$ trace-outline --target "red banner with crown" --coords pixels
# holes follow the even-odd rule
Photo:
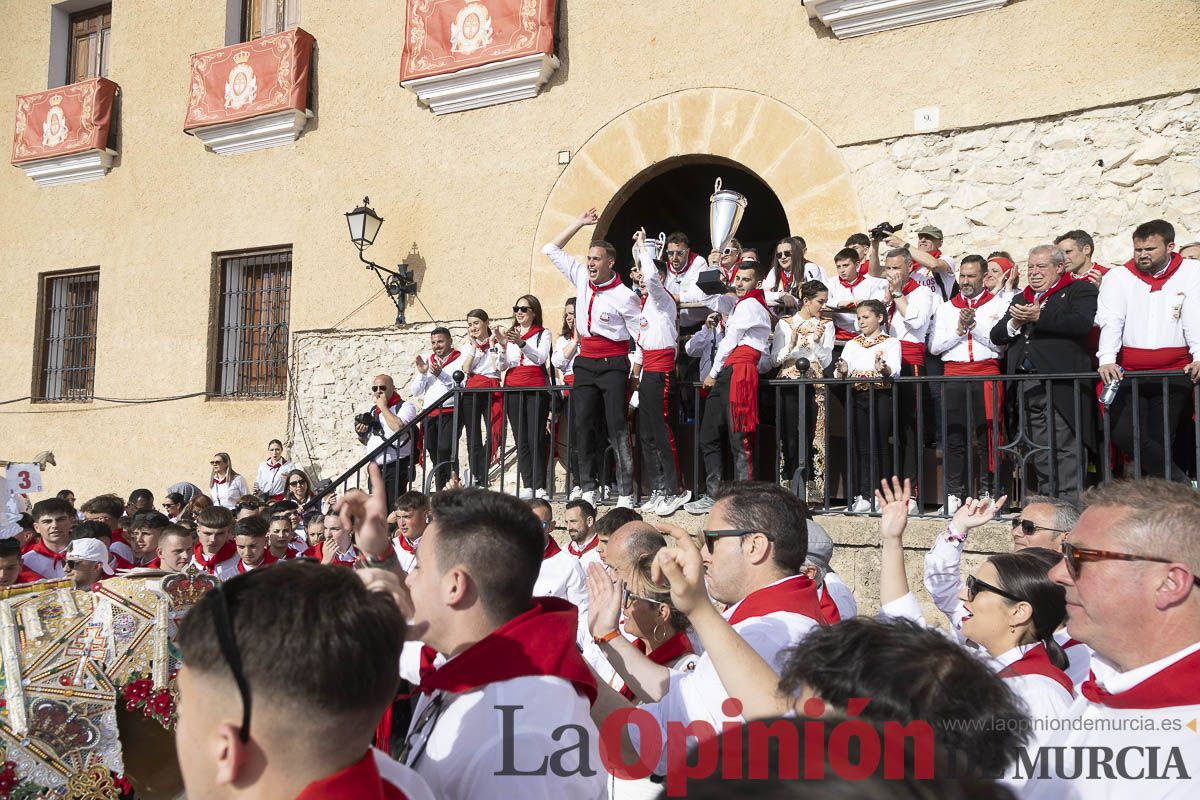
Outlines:
[[[557,0],[407,0],[407,35],[402,58],[401,81],[454,72],[465,68],[537,54],[554,55],[554,31]]]
[[[106,78],[95,78],[42,92],[18,96],[11,163],[15,164],[94,150],[103,150],[107,148],[114,101],[119,86]]]
[[[299,27],[259,39],[191,55],[190,93],[184,130],[250,118],[286,110],[305,110],[311,73],[314,37]]]

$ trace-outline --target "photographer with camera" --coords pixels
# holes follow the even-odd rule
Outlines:
[[[411,402],[403,400],[395,390],[394,381],[390,375],[381,374],[374,377],[371,383],[371,390],[375,405],[369,411],[355,415],[355,432],[366,448],[368,454],[375,453],[373,460],[380,466],[390,507],[397,496],[408,489],[408,469],[412,452],[412,436],[406,435],[382,450],[386,440],[417,416],[417,409]]]

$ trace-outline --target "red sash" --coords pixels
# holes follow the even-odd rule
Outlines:
[[[447,662],[422,680],[420,690],[427,693],[442,691],[453,693],[468,692],[491,683],[532,676],[550,676],[562,678],[573,684],[576,691],[594,704],[597,693],[595,680],[575,645],[580,613],[572,603],[555,597],[536,597],[530,610],[513,618]]]
[[[585,545],[582,548],[578,548],[573,541],[568,543],[568,552],[577,558],[582,558],[583,555],[592,550],[597,548],[599,543],[599,539],[598,535],[593,535],[592,539]]]
[[[407,800],[407,795],[399,788],[381,775],[376,763],[374,754],[369,748],[366,755],[354,764],[334,774],[308,784],[294,800]]]
[[[491,447],[489,458],[494,462],[501,438],[503,426],[503,393],[496,392],[491,395],[491,401],[489,417],[489,425],[491,433]],[[500,379],[473,374],[468,377],[466,384],[467,388],[499,388],[501,384]]]
[[[628,342],[624,340],[617,341],[601,336],[580,336],[580,345],[579,352],[580,356],[588,358],[602,358],[626,356],[629,350]]]
[[[1069,285],[1073,282],[1068,273],[1064,275],[1043,294],[1039,302],[1043,304],[1054,294]],[[1021,293],[1029,303],[1033,303],[1037,294],[1029,285]]]
[[[673,637],[646,654],[653,663],[663,666],[668,666],[687,654],[694,652],[691,642],[685,632],[679,631]],[[635,693],[626,685],[621,690],[621,694],[631,701],[636,701]],[[632,644],[642,652],[646,653],[646,644],[643,639],[638,639]]]
[[[1039,643],[1027,651],[1022,657],[999,672],[1000,677],[1004,678],[1025,675],[1039,675],[1053,679],[1066,690],[1070,695],[1074,697],[1074,688],[1071,680],[1064,671],[1054,666],[1050,661],[1049,656],[1043,644]]]
[[[836,604],[832,598],[826,586],[822,585],[819,591],[819,607],[823,617],[827,623],[831,625],[840,621],[840,612]]]
[[[815,583],[805,575],[796,575],[779,583],[763,588],[751,593],[738,604],[729,619],[731,626],[750,619],[781,611],[800,614],[810,618],[822,625],[827,625],[817,594]]]
[[[647,350],[643,350],[642,354],[643,360],[643,371],[647,372],[666,373],[673,371],[675,364],[675,348],[662,348],[664,349]]]
[[[835,341],[845,342],[850,341],[856,338],[858,334],[852,330],[846,330],[839,327],[835,327]]]
[[[1165,271],[1159,276],[1146,275],[1136,267],[1135,261],[1131,260],[1123,266],[1139,279],[1150,286],[1150,292],[1161,291],[1166,283],[1181,267],[1183,259],[1179,253],[1172,253]]]
[[[547,385],[546,373],[543,367],[532,365],[510,367],[505,374],[505,385],[509,387],[539,387]]]
[[[1118,354],[1117,363],[1129,371],[1148,370],[1164,371],[1185,369],[1191,362],[1190,350],[1186,347],[1148,348],[1136,348],[1124,346]]]
[[[543,556],[543,560],[548,560],[561,552],[561,548],[553,537],[547,535],[547,543],[544,550]]]
[[[995,470],[996,449],[1001,442],[995,441],[992,422],[997,418],[1003,418],[1004,383],[995,381],[984,381],[982,385],[985,415],[987,422],[987,433],[989,468]],[[946,376],[964,375],[981,376],[1001,374],[1001,365],[999,359],[989,359],[980,361],[962,362],[944,361],[944,367]]]
[[[757,366],[761,356],[759,351],[747,345],[741,345],[733,349],[724,364],[731,369],[729,396],[729,405],[734,431],[745,432],[755,431],[758,423],[758,390],[759,378]]]
[[[918,342],[909,342],[901,339],[902,364],[924,366],[926,349],[924,343]],[[901,294],[906,296],[923,285],[911,277],[901,290]],[[888,320],[893,319],[896,309],[896,304],[894,300],[888,306]]]
[[[195,544],[193,552],[194,558],[203,570],[211,574],[215,574],[215,566],[237,555],[236,545],[231,541],[227,541],[211,559],[205,557],[200,544]]]
[[[1200,652],[1194,652],[1123,692],[1111,694],[1098,685],[1093,674],[1081,686],[1081,692],[1089,701],[1113,708],[1134,709],[1149,709],[1200,704]]]

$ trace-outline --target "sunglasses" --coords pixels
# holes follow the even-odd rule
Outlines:
[[[290,486],[305,486],[308,484],[304,481],[299,480],[297,481],[289,481],[287,485]]]
[[[1012,521],[1012,528],[1015,534],[1016,528],[1020,528],[1024,536],[1032,536],[1037,530],[1043,530],[1060,533],[1067,533],[1067,530],[1059,529],[1036,525],[1033,521],[1025,519],[1016,519]]]
[[[388,387],[383,385],[379,385],[373,386],[371,388],[372,393],[383,393],[388,391]]]
[[[1082,548],[1067,542],[1063,542],[1061,548],[1068,573],[1073,580],[1078,580],[1083,563],[1111,560],[1134,562],[1173,563],[1172,559],[1144,556],[1127,553],[1086,548]],[[1200,586],[1200,576],[1194,576],[1193,581]]]
[[[735,529],[728,529],[726,530],[706,530],[702,531],[706,546],[711,555],[714,551],[715,543],[717,539],[729,537],[741,537],[755,533],[759,533],[765,536],[769,541],[775,541],[775,536],[762,531]]]
[[[722,255],[725,256],[731,255],[740,251],[739,249],[731,247],[727,247],[722,250]]]
[[[210,461],[210,465],[215,466],[221,465],[225,463],[224,461],[218,460],[212,460],[214,461]]]
[[[665,254],[669,257],[676,257],[681,258],[685,256],[687,252],[686,250],[667,250]]]
[[[532,307],[528,306],[514,306],[512,309],[514,313],[528,313],[532,311]]]
[[[777,258],[783,259],[792,257],[792,253],[789,251],[780,251],[776,253]]]
[[[972,575],[967,577],[966,582],[967,596],[969,601],[973,601],[978,593],[984,591],[993,593],[1015,602],[1022,602],[1021,598],[1016,597],[1015,595],[979,579]]]
[[[660,601],[633,593],[627,587],[622,590],[622,608],[629,608],[634,600],[642,600],[656,606],[665,604]]]

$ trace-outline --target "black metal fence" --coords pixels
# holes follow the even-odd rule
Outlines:
[[[869,504],[880,479],[894,474],[911,479],[918,488],[919,515],[944,514],[947,496],[1007,495],[1015,501],[1029,494],[1076,497],[1092,485],[1119,477],[1163,476],[1182,482],[1194,481],[1200,461],[1200,387],[1181,372],[1127,372],[1114,402],[1106,408],[1099,401],[1101,386],[1095,373],[898,377],[888,380],[804,378],[761,381],[759,424],[754,433],[753,479],[782,481],[818,512],[846,513],[860,495]],[[575,435],[569,385],[537,388],[455,388],[452,447],[438,458],[417,458],[418,431],[430,409],[388,439],[389,445],[411,437],[413,455],[391,489],[433,490],[439,468],[461,476],[471,459],[462,434],[467,422],[479,423],[480,415],[463,411],[498,396],[505,423],[475,439],[475,446],[488,448],[486,474],[470,476],[472,483],[507,493],[544,488],[549,499],[558,499],[579,481],[572,455]],[[697,433],[707,402],[698,383],[681,390],[693,393],[695,416],[672,420],[679,444],[680,478],[696,497],[703,492],[705,477]],[[523,479],[516,464],[520,440],[549,449],[542,474]],[[372,452],[324,489],[321,495],[365,485],[365,469]],[[586,426],[606,452],[600,460],[600,485],[607,485],[614,460],[602,419]],[[635,471],[641,467],[633,413],[628,428],[635,444]],[[532,437],[527,426],[544,419],[549,430]],[[734,477],[727,462],[723,478]]]

